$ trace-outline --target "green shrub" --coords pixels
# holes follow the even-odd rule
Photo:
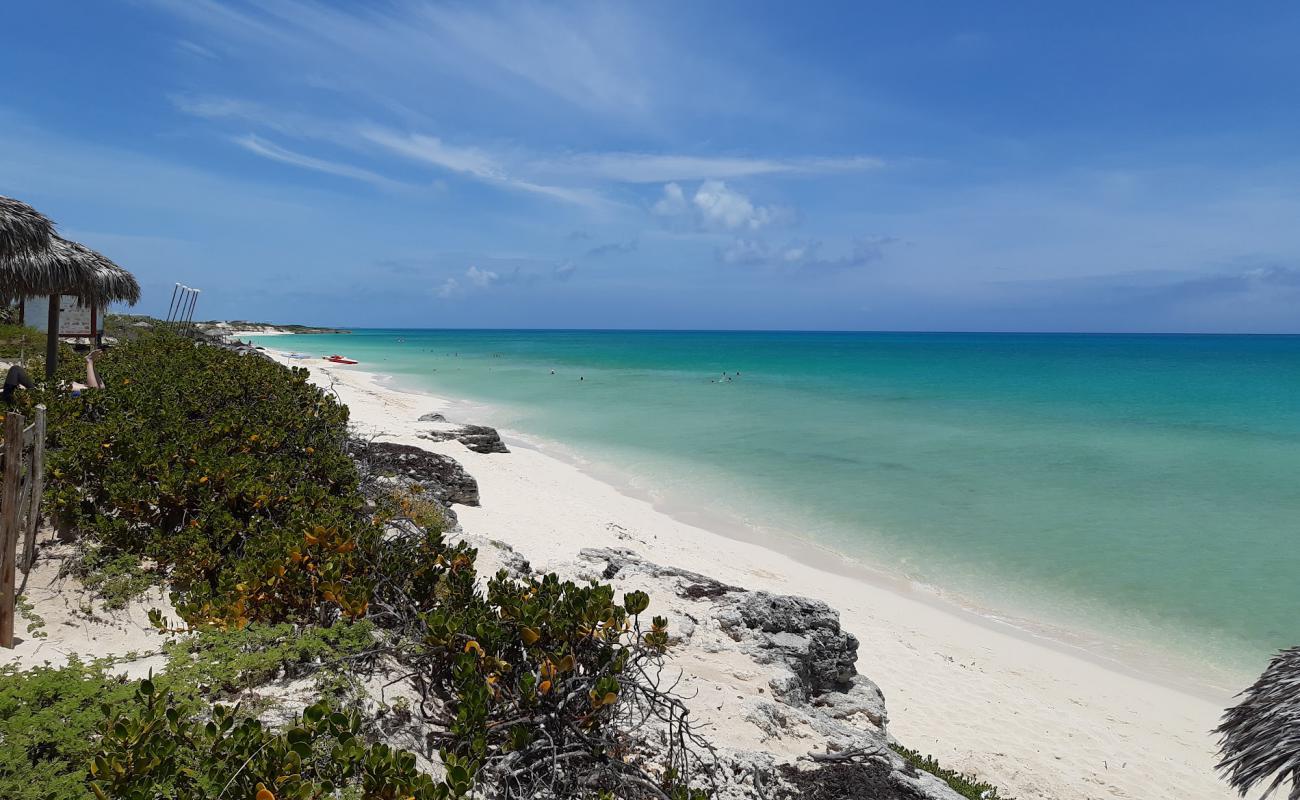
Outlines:
[[[369,800],[431,800],[448,797],[449,790],[417,770],[415,755],[379,744],[368,744],[360,737],[361,719],[357,714],[332,710],[325,702],[307,707],[295,724],[283,732],[270,731],[255,719],[240,714],[239,707],[217,705],[208,710],[176,697],[145,679],[138,684],[134,701],[107,719],[98,751],[90,763],[90,786],[98,800],[152,800],[160,797],[192,800],[222,797],[280,800],[346,796]]]
[[[289,370],[267,360],[202,346],[164,332],[143,336],[104,355],[96,366],[108,388],[80,396],[47,395],[51,418],[49,493],[52,508],[95,537],[110,558],[122,553],[154,559],[168,574],[178,609],[188,623],[242,626],[248,621],[318,620],[330,609],[354,619],[365,614],[371,586],[361,555],[377,545],[380,530],[366,514],[354,464],[344,450],[348,410],[308,382],[306,370]]]
[[[64,668],[40,667],[21,672],[11,666],[0,668],[0,796],[8,800],[79,800],[90,796],[86,783],[86,766],[97,749],[97,738],[106,718],[105,708],[131,702],[136,689],[124,679],[107,673],[103,662],[85,664],[73,658]]]

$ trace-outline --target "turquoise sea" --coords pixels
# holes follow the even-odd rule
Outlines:
[[[1261,668],[1271,650],[1300,643],[1300,337],[744,332],[362,330],[347,336],[268,337],[263,344],[318,355],[341,352],[403,385],[484,403],[483,421],[564,445],[595,463],[607,465],[672,508],[703,510],[798,547],[808,540],[892,575],[906,576],[984,613],[1040,624],[1096,651],[1225,686]]]

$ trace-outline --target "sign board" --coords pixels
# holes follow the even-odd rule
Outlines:
[[[69,295],[60,297],[59,335],[67,337],[90,337],[102,332],[103,310],[94,308],[90,305],[83,305],[77,297]],[[48,323],[48,297],[33,297],[22,301],[22,319],[25,324],[45,333]]]
[[[93,310],[89,304],[83,305],[75,296],[61,296],[59,330],[59,336],[91,336],[95,333],[93,325]]]

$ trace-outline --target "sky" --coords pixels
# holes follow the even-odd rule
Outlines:
[[[202,289],[196,316],[362,327],[1300,332],[1300,3],[810,3],[764,2],[544,3],[268,0],[47,0],[7,6],[0,36],[0,194],[23,198],[55,219],[64,235],[95,247],[136,274],[144,290],[141,313],[164,314],[176,281]]]

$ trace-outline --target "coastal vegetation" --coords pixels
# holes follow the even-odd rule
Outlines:
[[[63,567],[111,613],[142,601],[151,587],[166,587],[173,611],[149,610],[159,638],[147,680],[122,677],[142,655],[0,671],[0,797],[27,798],[362,798],[551,797],[692,800],[713,796],[718,767],[712,746],[690,725],[688,706],[660,676],[671,657],[668,621],[648,614],[648,594],[527,572],[479,574],[477,550],[448,532],[446,507],[417,483],[394,481],[377,453],[348,438],[348,409],[308,380],[307,372],[149,327],[132,326],[130,335],[96,364],[107,389],[74,396],[45,389],[18,395],[21,407],[45,402],[50,417],[47,508],[78,535],[78,554]],[[991,787],[957,775],[910,751],[898,750],[909,765],[937,774],[964,797],[998,797]],[[878,780],[870,764],[837,765],[823,780]],[[377,706],[366,681],[411,686],[411,694]],[[60,378],[77,380],[76,359],[63,359]],[[397,747],[391,732],[417,730]],[[790,773],[787,786],[816,779]]]
[[[85,552],[74,567],[110,606],[126,604],[151,579],[167,584],[179,620],[151,612],[161,635],[171,636],[165,670],[138,684],[124,681],[107,661],[0,674],[5,726],[0,745],[0,788],[6,797],[30,796],[28,764],[51,773],[42,797],[209,797],[224,786],[244,797],[319,797],[342,789],[364,798],[464,796],[471,792],[530,797],[534,786],[562,787],[563,796],[696,797],[700,763],[682,704],[649,680],[668,645],[665,620],[641,620],[650,598],[638,592],[618,598],[608,585],[580,586],[551,575],[519,580],[500,573],[483,585],[476,574],[474,549],[445,538],[441,517],[416,498],[362,483],[347,445],[347,408],[307,381],[307,373],[154,330],[116,348],[98,365],[108,389],[73,396],[43,390],[21,398],[22,404],[46,403],[50,410],[49,508],[81,535]],[[393,750],[365,730],[349,682],[359,666],[383,660],[415,674],[436,725],[430,741],[444,768],[440,777],[418,771],[416,755]],[[311,675],[320,697],[283,730],[262,724],[257,702],[223,703],[252,687]],[[667,739],[663,749],[647,747],[642,730],[654,727]],[[74,721],[63,725],[37,725],[41,713]],[[77,378],[65,363],[63,378]]]

